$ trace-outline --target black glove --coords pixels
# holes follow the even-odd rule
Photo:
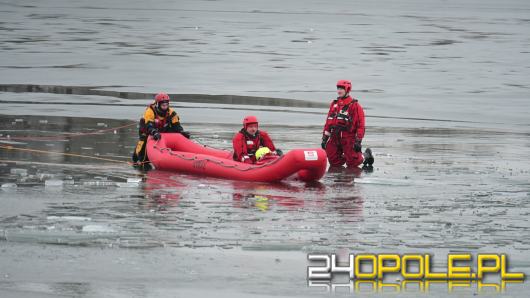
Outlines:
[[[327,143],[329,139],[329,136],[324,135],[322,138],[322,142],[321,145],[322,149],[326,149]]]
[[[188,139],[190,139],[190,133],[186,131],[181,131],[180,133],[185,137]]]
[[[161,139],[161,135],[158,131],[154,131],[152,135],[155,140],[157,141]]]
[[[279,149],[274,150],[277,152],[275,153],[279,156],[282,156],[283,155],[283,151]]]
[[[354,144],[354,151],[357,152],[362,152],[362,149],[361,140],[356,140]]]

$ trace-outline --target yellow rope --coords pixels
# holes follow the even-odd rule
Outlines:
[[[21,148],[10,146],[6,146],[0,145],[0,149],[9,150],[15,150],[29,152],[47,154],[52,154],[84,158],[106,161],[118,163],[125,163],[131,165],[141,165],[150,162],[148,161],[143,161],[135,163],[131,162],[106,158],[70,153],[40,150],[33,149]],[[57,138],[61,138],[68,137],[68,138],[82,136],[98,134],[108,131],[113,130],[117,130],[125,128],[136,125],[136,122],[121,126],[112,128],[97,130],[99,131],[94,132],[67,134],[45,137],[9,137],[11,138],[1,137],[0,139],[23,140],[43,140],[50,141],[57,140]]]
[[[105,161],[119,163],[125,163],[130,165],[134,164],[136,164],[131,162],[106,158],[97,157],[71,153],[58,152],[54,151],[49,151],[33,149],[21,148],[10,146],[6,146],[0,145],[0,149],[9,150],[15,150],[28,152],[46,154],[54,154],[59,155],[76,157],[92,159]],[[140,163],[135,163],[138,164]]]

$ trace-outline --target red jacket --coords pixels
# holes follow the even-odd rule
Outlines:
[[[365,133],[365,119],[364,110],[357,100],[349,97],[334,100],[331,103],[323,133],[328,136],[338,136],[345,135],[349,137],[353,137],[357,140],[362,140]]]
[[[247,163],[256,163],[255,151],[261,147],[268,147],[271,151],[275,151],[275,147],[272,141],[267,132],[263,131],[258,131],[255,136],[252,136],[243,129],[240,132],[236,133],[233,139],[234,157],[233,155],[234,160]]]

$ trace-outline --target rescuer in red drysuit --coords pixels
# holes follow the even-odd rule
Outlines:
[[[272,141],[267,132],[258,130],[258,119],[254,116],[246,116],[243,121],[243,127],[233,138],[233,147],[234,151],[233,160],[251,164],[256,163],[256,159],[255,152],[261,147],[267,147],[271,150],[273,154],[282,155],[282,150],[276,149]]]
[[[365,167],[371,167],[374,161],[370,148],[367,148],[364,154],[362,152],[362,147],[361,143],[365,133],[365,118],[364,111],[357,99],[353,99],[349,94],[351,90],[351,82],[347,80],[339,80],[337,83],[337,91],[338,97],[331,103],[323,131],[322,144],[322,148],[326,150],[327,156],[331,167],[339,167],[345,164],[349,167],[356,167],[363,163]]]

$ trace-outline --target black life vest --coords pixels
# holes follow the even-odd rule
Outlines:
[[[154,119],[153,128],[157,129],[160,132],[164,132],[168,130],[172,126],[171,119],[176,116],[176,112],[174,111],[169,112],[169,107],[164,116],[160,113],[154,104],[152,104],[147,107],[152,110],[154,114]],[[149,133],[148,125],[142,116],[139,123],[139,131],[140,135]]]
[[[353,115],[349,114],[349,106],[358,102],[356,99],[352,99],[352,101],[341,108],[343,109],[338,110],[337,100],[334,101],[335,105],[335,109],[330,115],[328,119],[331,120],[335,120],[332,128],[338,131],[350,130],[353,124]]]
[[[264,147],[264,141],[260,134],[259,129],[254,136],[250,135],[244,128],[242,129],[241,129],[239,133],[240,133],[244,136],[247,155],[252,156],[254,156],[256,152],[260,147]],[[237,158],[234,152],[234,160]]]

